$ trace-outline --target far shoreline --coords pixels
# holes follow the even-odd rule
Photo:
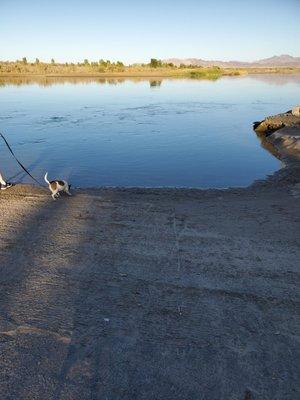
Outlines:
[[[113,72],[93,73],[90,74],[86,73],[69,73],[65,74],[61,73],[49,73],[51,74],[43,73],[34,74],[36,73],[0,73],[0,78],[165,78],[190,79],[203,80],[201,79],[215,80],[222,77],[235,76],[233,77],[262,74],[284,74],[288,75],[295,74],[300,74],[300,68],[264,68],[237,68],[223,69],[220,71],[220,75],[212,77],[208,75],[191,77],[186,71],[172,70],[163,70],[131,71]],[[190,70],[189,73],[194,71]]]

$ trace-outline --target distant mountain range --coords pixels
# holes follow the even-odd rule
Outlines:
[[[177,66],[181,64],[207,67],[212,66],[217,66],[225,68],[229,67],[300,67],[300,57],[295,57],[288,55],[282,55],[278,56],[274,56],[269,58],[258,60],[253,62],[231,61],[210,60],[206,60],[195,58],[181,59],[175,58],[171,58],[163,61],[167,63],[172,63]]]

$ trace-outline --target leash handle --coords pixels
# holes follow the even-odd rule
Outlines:
[[[33,177],[30,173],[17,158],[14,153],[7,141],[3,134],[0,131],[0,136],[1,136],[10,152],[16,161],[19,165],[31,178],[32,179],[40,186],[42,187],[45,186],[41,184],[37,179]]]

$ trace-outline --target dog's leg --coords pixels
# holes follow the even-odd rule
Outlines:
[[[65,191],[69,196],[73,196],[72,195],[69,190],[69,187],[67,187]]]
[[[6,182],[0,172],[0,184],[4,186],[6,186]]]
[[[55,191],[52,191],[52,198],[55,200],[57,200],[58,195],[58,191],[57,190],[53,190]]]

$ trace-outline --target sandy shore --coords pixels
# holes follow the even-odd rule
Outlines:
[[[300,189],[298,174],[281,178],[277,177],[245,189],[220,190],[110,189],[76,190],[73,197],[64,197],[54,203],[47,191],[29,186],[17,186],[0,194],[0,354],[0,396],[1,400],[116,399],[212,400],[231,399],[290,400],[299,398],[299,290],[299,218]]]

